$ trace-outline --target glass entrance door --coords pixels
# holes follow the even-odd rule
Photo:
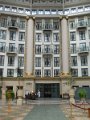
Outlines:
[[[43,98],[58,98],[60,94],[60,89],[59,85],[60,87],[59,83],[36,83],[36,94],[38,91],[39,90],[41,94],[40,96]]]

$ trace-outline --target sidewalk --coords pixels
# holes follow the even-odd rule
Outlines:
[[[90,120],[90,118],[88,116],[88,110],[84,110],[73,106],[72,107],[68,104],[65,105],[64,103],[62,106],[62,110],[67,118],[69,118],[69,120]],[[90,105],[86,104],[88,105],[83,106],[85,105],[78,105],[81,106],[83,108],[89,108],[90,106]],[[60,107],[61,107],[61,106],[60,105]]]

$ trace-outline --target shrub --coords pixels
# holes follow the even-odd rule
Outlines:
[[[80,99],[85,98],[86,98],[87,94],[86,90],[83,88],[82,87],[79,91],[79,95]]]

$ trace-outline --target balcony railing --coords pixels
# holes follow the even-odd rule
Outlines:
[[[19,27],[17,22],[15,22],[9,21],[8,24],[8,28],[11,29],[9,28],[14,29],[18,29],[18,27]]]
[[[78,22],[77,26],[78,30],[80,28],[86,28],[87,26],[87,22],[83,21],[84,22]]]
[[[17,54],[17,48],[13,47],[12,48],[8,47],[10,48],[7,47],[6,52],[8,54]]]
[[[52,30],[53,29],[53,25],[51,24],[43,24],[42,29],[45,30]]]
[[[52,55],[53,54],[53,50],[51,49],[47,50],[49,49],[43,49],[42,52],[43,55]]]
[[[89,52],[89,47],[83,47],[81,48],[80,48],[77,50],[79,55],[88,54]]]

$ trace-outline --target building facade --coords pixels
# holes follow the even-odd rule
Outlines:
[[[41,97],[62,97],[69,92],[70,87],[70,83],[72,83],[73,87],[77,89],[79,87],[84,87],[90,91],[90,1],[88,0],[49,0],[12,0],[14,1],[8,0],[4,1],[0,0],[0,74],[1,78],[0,89],[3,86],[8,89],[13,89],[16,95],[19,85],[23,91],[23,96],[29,92],[36,92],[40,89]]]

